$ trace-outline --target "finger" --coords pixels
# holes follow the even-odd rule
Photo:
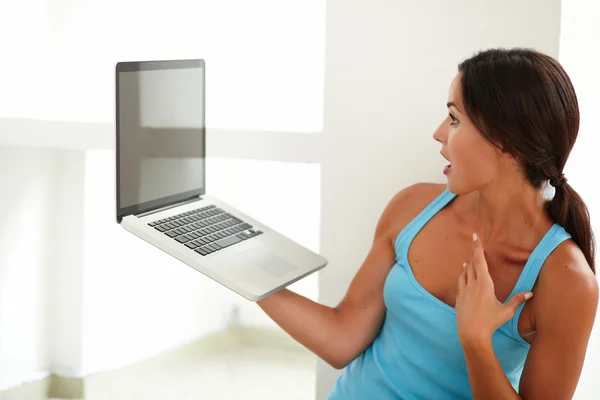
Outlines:
[[[472,243],[473,245],[473,251],[475,259],[480,258],[485,258],[484,251],[483,243],[482,243],[481,239],[477,233],[473,233],[472,237],[473,241]]]
[[[463,269],[460,275],[459,274],[458,285],[459,292],[466,287],[467,283],[467,278],[468,280],[466,268],[466,263],[463,263]]]
[[[467,274],[467,282],[475,282],[477,278],[475,268],[472,262],[468,263],[464,263],[466,264],[465,270],[466,268]]]
[[[489,272],[484,250],[483,244],[477,234],[473,232],[473,244],[474,258],[472,262],[474,267],[476,276],[479,278],[489,277]]]
[[[506,307],[508,311],[509,316],[507,317],[512,318],[516,312],[517,308],[523,303],[528,300],[533,296],[533,292],[521,292],[516,294],[506,303]]]

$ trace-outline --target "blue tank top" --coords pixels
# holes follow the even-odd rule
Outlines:
[[[455,309],[438,299],[422,287],[416,279],[408,262],[408,248],[417,234],[433,216],[448,204],[456,196],[446,189],[400,232],[395,241],[396,262],[388,274],[384,286],[384,299],[386,314],[381,330],[370,346],[343,370],[327,400],[371,399],[436,400],[473,399],[463,351],[458,338]],[[497,357],[513,387],[518,391],[519,381],[530,346],[518,333],[518,320],[524,304],[520,304],[514,317],[495,331],[492,342]],[[560,225],[554,224],[532,252],[508,300],[516,293],[531,290],[546,258],[560,243],[571,237]]]

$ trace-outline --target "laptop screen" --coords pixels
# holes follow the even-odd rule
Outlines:
[[[204,60],[184,60],[176,61],[118,62],[116,69],[116,153],[117,175],[117,221],[127,215],[148,211],[204,194],[205,190],[205,67]]]

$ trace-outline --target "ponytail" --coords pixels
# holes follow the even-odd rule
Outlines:
[[[532,49],[517,48],[509,49],[498,48],[480,51],[458,65],[464,110],[484,139],[510,155],[519,162],[529,183],[539,190],[548,179],[555,190],[555,197],[546,205],[549,216],[566,230],[584,254],[591,269],[595,274],[595,246],[588,209],[579,195],[567,182],[562,172],[578,135],[580,124],[580,115],[577,96],[569,76],[559,62],[555,58]]]
[[[591,228],[591,223],[588,209],[583,200],[575,190],[564,180],[555,187],[555,194],[553,199],[548,203],[547,208],[549,215],[571,235],[573,240],[583,252],[588,263],[595,275],[595,245],[593,232]]]

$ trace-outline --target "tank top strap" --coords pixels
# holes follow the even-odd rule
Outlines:
[[[554,223],[531,254],[509,298],[515,294],[521,292],[531,291],[544,264],[548,256],[564,241],[572,237],[561,225]]]
[[[441,193],[420,212],[397,236],[395,242],[396,259],[401,260],[413,240],[421,229],[442,209],[456,197],[456,194],[450,192],[448,188],[447,188]]]

